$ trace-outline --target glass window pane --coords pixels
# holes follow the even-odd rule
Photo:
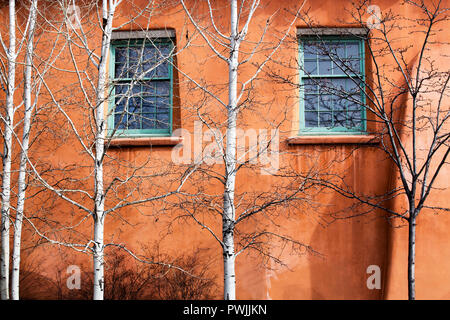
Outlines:
[[[346,125],[346,121],[347,117],[345,110],[340,111],[338,110],[333,112],[334,127],[343,127]]]
[[[166,45],[161,44],[157,44],[156,46],[158,49],[158,53],[159,59],[164,58],[165,58],[169,57],[170,53],[170,47]]]
[[[141,85],[139,84],[134,84],[131,91],[132,93],[131,98],[129,101],[129,110],[131,110],[131,108],[140,108],[141,96]]]
[[[346,75],[345,67],[343,65],[342,61],[339,60],[335,60],[333,63],[333,75]]]
[[[305,60],[304,63],[304,72],[308,75],[316,75],[317,73],[317,64],[316,60]]]
[[[156,83],[154,82],[147,82],[142,84],[142,95],[147,95],[149,96],[156,95]]]
[[[361,99],[359,95],[357,96],[349,96],[347,100],[348,110],[361,110],[362,106],[361,105]]]
[[[156,115],[157,122],[156,123],[157,128],[164,129],[169,127],[169,115],[166,113],[161,113]]]
[[[128,84],[117,84],[115,87],[115,94],[121,96],[126,94],[128,90],[129,86]]]
[[[129,47],[129,77],[132,78],[137,78],[142,75],[142,71],[143,67],[142,62],[143,49],[140,45],[136,47]]]
[[[332,71],[331,60],[326,60],[322,59],[320,60],[319,61],[319,74],[322,75],[331,75],[332,73]]]
[[[362,84],[362,82],[358,79],[352,78],[354,79],[347,79],[346,82],[346,90],[348,93],[349,94],[359,94],[360,92],[360,88]]]
[[[334,97],[330,95],[321,95],[319,101],[319,110],[322,111],[329,111],[333,110],[333,105]]]
[[[321,59],[325,59],[329,60],[330,58],[329,56],[332,51],[332,43],[330,42],[321,42],[319,41],[318,40],[316,49],[317,47],[318,58]]]
[[[154,97],[150,97],[146,96],[148,97],[143,97],[142,102],[142,113],[155,113],[156,111],[156,104],[155,99]]]
[[[138,114],[128,114],[128,129],[140,129],[140,115]]]
[[[350,60],[348,64],[348,65],[352,72],[356,74],[360,74],[360,60]]]
[[[337,42],[333,44],[333,52],[336,56],[336,57],[341,59],[345,58],[345,43]]]
[[[334,93],[335,91],[333,83],[331,79],[320,79],[319,86],[319,94],[321,95],[325,95]]]
[[[126,127],[126,117],[122,116],[124,115],[120,113],[116,113],[114,116],[114,128],[119,129],[125,129]]]
[[[120,113],[124,111],[125,109],[125,100],[121,101],[121,102],[116,104],[114,109],[114,113]]]
[[[361,110],[357,111],[349,111],[348,114],[348,126],[351,127],[360,127],[362,124],[362,114]]]
[[[164,110],[168,108],[169,108],[169,97],[157,97],[156,100],[156,105],[159,111],[160,110]]]
[[[346,45],[347,54],[347,58],[354,58],[352,59],[358,58],[359,60],[360,56],[359,49],[359,44],[355,42],[348,42]]]
[[[316,112],[312,112],[306,111],[305,114],[305,126],[308,127],[318,127],[318,113]]]
[[[131,95],[131,93],[129,85],[116,85],[115,88],[115,93],[116,111],[118,112],[122,111],[129,102],[129,99]]]
[[[308,79],[303,79],[303,86],[302,86],[305,93],[317,93],[318,87],[316,83],[314,80]]]
[[[156,128],[156,125],[155,118],[154,114],[143,114],[142,117],[142,129],[152,129]]]
[[[330,112],[320,112],[319,115],[320,127],[331,127],[332,125],[332,113]]]
[[[146,78],[153,78],[156,72],[155,65],[155,53],[154,51],[150,51],[150,48],[146,48],[145,54],[143,58],[143,64],[142,62],[143,68],[143,77]]]
[[[167,78],[169,75],[169,63],[166,61],[159,60],[158,62],[157,60],[156,75],[158,77],[162,77]]]
[[[318,96],[316,95],[305,95],[305,110],[312,111],[317,111],[318,105]]]
[[[351,82],[351,79],[341,78],[337,78],[335,79],[331,79],[333,91],[337,94],[343,91],[345,91],[347,83],[350,79]]]
[[[170,82],[168,81],[163,81],[161,82],[157,82],[156,85],[156,95],[161,96],[168,96],[170,93]]]
[[[313,44],[313,42],[304,42],[303,45],[303,53],[304,59],[314,59],[315,61],[317,54],[317,49]]]
[[[345,110],[347,109],[348,101],[347,99],[341,96],[336,96],[335,95],[334,100],[333,110]]]
[[[115,78],[127,78],[126,68],[127,62],[127,49],[125,48],[115,48]]]

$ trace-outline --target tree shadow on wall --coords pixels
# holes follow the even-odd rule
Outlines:
[[[115,250],[107,256],[105,270],[105,287],[104,300],[193,300],[214,299],[218,298],[215,278],[209,270],[211,259],[207,251],[200,249],[191,254],[182,254],[172,259],[171,264],[178,266],[188,272],[182,272],[175,269],[153,264],[146,264],[136,261],[123,251]],[[69,289],[66,282],[70,274],[66,274],[66,268],[58,269],[54,279],[43,276],[37,269],[30,266],[24,266],[21,279],[21,299],[43,300],[48,299],[73,300],[90,300],[93,296],[93,275],[90,267],[81,267],[81,289]],[[61,265],[70,265],[64,263]]]

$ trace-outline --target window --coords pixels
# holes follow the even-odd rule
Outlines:
[[[361,37],[337,36],[309,36],[300,37],[300,59],[301,63],[300,78],[300,134],[333,134],[344,133],[361,134],[366,132],[364,81],[364,43]]]
[[[111,53],[110,74],[113,84],[111,93],[110,114],[108,121],[108,126],[110,134],[114,133],[115,136],[163,136],[172,134],[172,110],[173,82],[171,53],[173,49],[173,42],[168,38],[146,39],[112,40]]]

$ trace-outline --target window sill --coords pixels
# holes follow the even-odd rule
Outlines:
[[[314,136],[295,136],[287,138],[287,143],[290,145],[300,145],[323,144],[365,144],[374,145],[380,143],[378,135],[316,135]]]
[[[110,147],[117,147],[140,146],[174,146],[182,142],[184,138],[175,136],[173,137],[138,137],[116,138],[112,139],[110,143]]]

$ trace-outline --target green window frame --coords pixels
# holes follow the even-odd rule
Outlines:
[[[173,59],[171,53],[174,49],[172,38],[156,38],[154,39],[142,39],[112,40],[110,48],[110,55],[109,72],[112,85],[110,94],[108,118],[108,134],[117,137],[170,136],[172,132],[173,114]],[[127,70],[122,69],[121,74],[116,74],[117,69],[120,69],[120,62],[116,62],[118,53],[123,59],[125,51],[126,66]],[[151,55],[151,50],[159,56],[153,56],[147,60],[141,60],[147,53]],[[132,68],[137,72],[135,77],[131,76]],[[133,54],[136,60],[130,59]],[[138,52],[137,59],[134,52]]]
[[[299,59],[301,66],[299,71],[300,79],[300,118],[299,135],[356,134],[366,134],[367,126],[366,112],[365,108],[366,98],[364,90],[365,76],[365,55],[364,40],[353,36],[328,36],[305,36],[299,37]],[[319,48],[315,54],[307,49],[309,45],[321,48],[328,46],[336,50],[331,49],[323,51]],[[358,58],[349,55],[350,48],[357,46]],[[328,70],[322,66],[321,62],[330,63]],[[333,59],[326,55],[325,51],[330,52]],[[345,65],[340,63],[337,57],[345,61]],[[342,69],[338,67],[337,62],[341,65]],[[342,85],[337,88],[338,83]]]

